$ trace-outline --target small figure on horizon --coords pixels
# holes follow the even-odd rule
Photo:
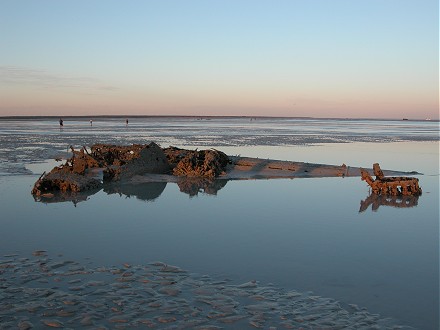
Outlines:
[[[128,119],[126,119],[126,126],[128,126]]]
[[[59,122],[60,127],[63,127],[63,121],[60,117]]]
[[[91,118],[90,120],[90,126],[94,125],[93,124],[93,120]]]

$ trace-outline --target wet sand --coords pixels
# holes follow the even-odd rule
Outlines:
[[[0,259],[0,324],[2,329],[65,328],[122,329],[144,328],[189,329],[220,329],[224,328],[243,329],[247,328],[284,329],[394,329],[395,325],[392,319],[383,319],[377,314],[370,314],[367,310],[354,305],[343,306],[336,300],[313,295],[309,292],[286,291],[269,284],[262,285],[252,278],[247,283],[235,284],[227,279],[214,279],[206,275],[193,274],[177,267],[158,262],[141,265],[124,264],[117,266],[93,267],[88,263],[66,260],[60,255],[51,258],[45,250],[33,251],[33,256],[5,255]],[[411,329],[408,327],[399,327],[399,329]]]
[[[423,143],[403,144],[406,148],[397,148],[393,143],[388,146],[381,142],[400,141],[424,141],[425,137],[429,140],[435,141],[437,147],[436,152],[438,157],[438,122],[433,130],[428,132],[424,129],[417,129],[409,128],[401,129],[401,122],[391,123],[387,122],[383,125],[360,125],[358,120],[348,127],[354,127],[355,131],[343,129],[339,131],[340,125],[332,134],[328,134],[329,128],[328,121],[317,123],[326,134],[320,134],[310,130],[306,124],[300,132],[306,134],[298,134],[298,127],[294,126],[294,134],[285,134],[281,136],[274,130],[267,131],[266,127],[258,132],[252,131],[252,135],[246,134],[241,134],[243,130],[241,126],[231,133],[230,126],[226,129],[203,125],[198,128],[190,127],[192,131],[182,130],[182,126],[151,126],[148,120],[136,126],[130,126],[129,135],[124,125],[119,125],[123,127],[118,131],[112,123],[101,129],[99,122],[94,123],[93,131],[89,126],[88,121],[84,124],[69,123],[64,131],[58,131],[58,127],[54,128],[50,122],[46,125],[41,125],[39,121],[33,120],[19,125],[14,122],[10,129],[2,123],[2,144],[3,148],[0,153],[1,162],[0,171],[6,175],[29,175],[33,172],[26,169],[25,164],[34,163],[38,166],[42,159],[47,159],[66,154],[66,147],[70,145],[79,146],[92,144],[97,140],[109,143],[144,143],[151,138],[164,145],[175,144],[188,147],[217,146],[221,149],[224,146],[234,146],[233,153],[246,153],[235,146],[249,145],[265,146],[300,145],[313,143],[344,142],[352,142],[343,148],[335,148],[338,152],[328,149],[333,154],[339,155],[334,162],[335,157],[309,157],[308,152],[303,158],[292,152],[293,158],[307,161],[326,162],[330,164],[340,164],[338,160],[343,158],[347,165],[361,165],[362,157],[366,155],[371,162],[378,161],[385,166],[398,169],[402,167],[408,170],[416,169],[428,174],[433,172],[429,168],[434,168],[435,176],[425,176],[424,180],[435,183],[438,172],[433,165],[435,160],[425,157]],[[115,290],[116,284],[124,283],[117,279],[123,277],[119,274],[112,274],[128,269],[125,265],[98,267],[93,267],[87,262],[76,262],[56,268],[65,262],[62,257],[34,256],[27,255],[28,261],[18,256],[5,257],[0,254],[0,324],[6,328],[17,328],[19,320],[26,320],[33,323],[36,329],[43,327],[42,320],[59,320],[68,328],[87,328],[87,326],[78,325],[79,320],[72,320],[79,317],[87,323],[87,315],[91,315],[96,326],[91,328],[129,328],[143,318],[152,319],[158,329],[168,327],[175,328],[184,327],[179,324],[181,319],[168,323],[159,323],[159,318],[163,310],[158,310],[154,313],[132,318],[128,322],[122,323],[108,321],[112,315],[118,316],[115,311],[108,309],[121,301],[111,299],[113,293],[122,297],[132,298],[122,287]],[[374,309],[388,315],[399,315],[402,319],[402,314],[407,313],[410,324],[422,324],[421,329],[438,324],[438,320],[431,317],[433,313],[425,312],[424,310],[432,311],[425,304],[430,295],[425,293],[428,289],[435,292],[436,286],[432,284],[426,276],[417,278],[417,270],[412,273],[413,269],[423,270],[423,274],[433,273],[428,265],[435,264],[435,253],[433,258],[426,257],[431,250],[432,245],[427,244],[432,241],[429,232],[438,233],[438,225],[432,225],[432,219],[438,220],[438,192],[438,185],[431,184],[433,193],[424,195],[423,208],[414,209],[414,213],[406,212],[394,212],[390,209],[384,214],[371,212],[367,214],[363,213],[363,218],[353,217],[353,220],[361,219],[364,224],[368,222],[371,228],[363,233],[365,240],[360,239],[362,246],[361,251],[368,251],[365,266],[370,266],[374,275],[384,270],[376,267],[376,261],[382,262],[392,260],[394,265],[401,265],[406,272],[401,281],[395,281],[394,273],[390,271],[391,267],[385,269],[390,273],[383,277],[390,276],[393,285],[385,283],[378,292],[375,287],[371,294],[379,292],[384,294],[377,299],[379,307]],[[44,232],[44,241],[50,242],[54,240],[45,234],[46,227],[40,225],[50,223],[51,218],[39,209],[33,215],[39,218],[38,230],[35,226],[20,227],[20,221],[14,221],[14,226],[5,219],[16,219],[17,215],[28,215],[24,211],[27,206],[24,199],[16,198],[15,194],[7,193],[4,198],[4,233],[12,241],[16,236],[11,234],[10,228],[16,229],[18,245],[27,240],[29,236]],[[138,277],[150,267],[154,270],[153,274],[160,274],[160,266],[153,266],[147,265],[131,265],[131,269],[135,271],[133,277]],[[398,252],[394,255],[389,251],[395,251],[397,246],[400,252],[408,247],[408,242],[418,242],[408,257],[394,259],[389,256],[399,256]],[[369,244],[368,239],[377,238],[374,234],[381,231],[380,227],[388,224],[389,233],[393,233],[395,240],[383,239],[383,236]],[[201,281],[207,285],[217,285],[217,279],[186,273],[189,280]],[[353,313],[360,312],[355,305],[351,307],[335,302],[340,305],[340,313],[349,317],[353,317]],[[420,285],[410,290],[406,290],[408,282],[403,280],[414,274]],[[254,173],[248,172],[247,179],[253,179],[264,178],[261,165],[260,168],[254,168]],[[241,328],[242,323],[248,326],[247,320],[240,320],[230,324],[217,322],[218,326]],[[68,305],[70,301],[62,302],[59,297],[64,295],[68,296],[73,295],[78,298],[78,303],[74,305]],[[270,325],[269,320],[263,328],[275,327],[279,325],[278,329],[282,329],[292,327],[287,324],[281,324],[282,320],[276,319],[275,325]],[[144,307],[137,308],[128,302],[123,303],[124,311],[128,314],[132,311],[140,310]],[[104,281],[103,291],[110,292],[107,296],[99,296],[100,292],[94,281]],[[278,265],[276,260],[261,259],[271,271]],[[136,280],[127,284],[132,291],[138,290],[144,287]],[[360,301],[367,305],[369,295],[359,291],[360,300],[351,299],[351,301]],[[361,146],[360,150],[364,150],[366,154],[361,154],[357,149],[356,141],[372,142],[367,144],[368,148]],[[66,309],[72,306],[78,306],[74,316],[64,316]],[[292,178],[312,176],[303,167],[302,173],[298,170]],[[249,280],[261,278],[261,274],[257,271],[253,273],[245,273],[244,278],[250,276]],[[49,272],[44,271],[44,267],[39,266],[45,263],[55,263],[55,268]],[[299,282],[294,281],[290,270],[285,276],[293,279],[289,283],[289,287],[299,287]],[[278,291],[281,295],[289,293],[269,285],[258,283],[259,288],[267,287]],[[262,151],[249,153],[260,157],[270,155],[264,148],[258,149]],[[315,272],[328,273],[325,264],[321,267],[309,268]],[[374,246],[385,247],[383,256],[375,253]],[[66,210],[67,207],[55,207],[49,216],[58,215],[58,209]],[[321,215],[317,212],[309,212],[310,218],[319,220]],[[334,203],[332,208],[324,210],[328,213],[341,208],[339,204]],[[358,252],[357,246],[349,244],[344,249]],[[295,307],[288,307],[290,314],[289,321],[297,311]],[[160,299],[168,299],[171,305],[174,297],[161,294]],[[244,171],[252,167],[244,165],[239,177],[245,179]],[[392,313],[385,305],[393,306],[395,310],[400,309],[401,313]],[[302,328],[312,328],[311,321],[301,323]],[[413,156],[416,149],[421,152],[415,152],[417,156],[409,159],[405,156],[408,151]],[[7,252],[12,245],[5,240],[5,248],[3,254]],[[351,280],[362,282],[363,277],[354,275]],[[336,283],[344,283],[343,273],[344,267],[340,267],[341,281]],[[174,299],[184,299],[196,303],[194,298],[181,298],[184,296],[178,296]],[[275,158],[284,159],[284,153],[277,152]],[[344,301],[350,301],[335,294],[327,294],[327,296],[338,297]],[[76,274],[71,272],[81,272],[81,266],[88,273]],[[316,238],[309,237],[312,242],[322,243]],[[368,329],[382,327],[373,325],[363,327]],[[145,303],[133,298],[135,302],[141,306]],[[350,166],[349,170],[358,171],[358,167]],[[59,236],[64,237],[62,232],[53,230]],[[108,305],[107,309],[98,306],[103,303]],[[206,329],[210,323],[210,318],[208,322],[202,324]],[[227,285],[238,286],[229,281],[225,281]],[[318,147],[317,150],[326,152],[326,148]],[[285,178],[286,173],[292,174],[288,170],[281,173]],[[27,196],[28,187],[21,196]],[[79,222],[74,228],[83,228]],[[418,233],[413,236],[406,234],[409,232]],[[114,247],[109,245],[101,247],[104,249]],[[224,252],[224,259],[228,260],[229,256]],[[377,260],[373,262],[371,256],[377,256]],[[329,222],[333,225],[333,219],[324,219]],[[311,295],[308,293],[298,293],[302,296]],[[402,292],[402,297],[392,291]],[[181,294],[187,294],[188,290],[182,290]],[[277,170],[271,169],[272,177]],[[371,281],[376,281],[378,277],[373,276]],[[8,181],[14,185],[19,181]],[[116,212],[115,208],[109,208],[111,212]],[[356,132],[358,127],[362,128],[361,132]],[[349,151],[357,150],[351,156]],[[319,284],[313,289],[320,290]],[[127,254],[137,250],[132,248]],[[405,307],[408,305],[412,306],[413,310]],[[26,323],[23,323],[21,328],[26,328]],[[207,312],[203,316],[204,321],[207,317]],[[188,224],[188,230],[194,229]],[[403,298],[404,294],[412,298]],[[60,314],[54,314],[53,308]],[[240,305],[237,311],[241,314]],[[108,234],[109,241],[113,237]],[[83,287],[83,291],[75,291]],[[217,202],[222,206],[221,199]],[[393,154],[387,152],[393,149]],[[320,209],[320,203],[315,208]],[[380,153],[385,149],[387,153]],[[397,222],[390,222],[395,218]],[[303,236],[308,237],[306,231]],[[417,292],[424,292],[425,296]],[[206,309],[212,305],[205,305]],[[395,129],[389,132],[390,127]],[[369,162],[363,165],[370,166]],[[437,263],[438,261],[438,248],[437,250]],[[345,120],[342,125],[347,125]],[[326,197],[322,193],[320,197]],[[29,223],[23,221],[23,225]],[[343,238],[342,235],[335,238]],[[37,277],[33,281],[31,277]],[[333,203],[338,200],[332,199]],[[348,175],[359,175],[358,173]],[[148,259],[155,258],[154,255]],[[244,274],[240,273],[242,279]],[[366,310],[362,311],[368,315]],[[364,127],[368,128],[363,132]],[[288,149],[293,151],[298,149]],[[318,174],[315,170],[314,175]],[[324,260],[323,256],[320,260]],[[354,326],[350,328],[358,328]]]

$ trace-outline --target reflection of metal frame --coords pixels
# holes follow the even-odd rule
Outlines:
[[[153,201],[157,199],[161,195],[165,188],[168,182],[154,182],[132,183],[117,183],[105,184],[103,191],[109,195],[112,194],[119,194],[120,196],[124,195],[129,198],[133,196],[140,200],[147,201]]]
[[[206,194],[212,195],[216,195],[219,190],[223,188],[226,184],[228,180],[220,179],[213,179],[202,177],[180,177],[177,183],[181,192],[188,194],[192,197],[198,195],[199,192],[202,192]]]
[[[372,204],[372,211],[377,211],[381,205],[385,206],[389,206],[399,208],[404,208],[417,207],[418,203],[419,196],[409,195],[391,196],[393,195],[379,195],[372,193],[364,200],[360,201],[360,207],[359,212],[365,211]]]
[[[47,204],[52,203],[72,202],[76,206],[80,202],[87,201],[91,195],[93,195],[101,189],[91,189],[83,192],[82,191],[78,192],[74,192],[70,191],[63,192],[58,190],[51,193],[47,193],[37,196],[33,195],[35,201]]]
[[[103,185],[103,191],[108,194],[115,194],[124,195],[128,197],[134,196],[140,200],[149,201],[153,201],[159,197],[165,189],[167,181],[161,182],[122,183],[107,183]],[[226,185],[227,180],[221,179],[212,179],[200,177],[187,178],[183,177],[174,182],[179,186],[180,191],[194,197],[200,192],[211,195],[216,195],[218,191]],[[76,206],[77,203],[88,200],[90,196],[95,194],[102,189],[100,188],[76,192],[67,191],[63,192],[58,190],[51,193],[42,194],[38,196],[33,195],[36,202],[48,203],[71,202]]]

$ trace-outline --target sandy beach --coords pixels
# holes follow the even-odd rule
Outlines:
[[[134,329],[154,328],[211,330],[229,328],[245,329],[262,328],[277,328],[294,329],[306,323],[311,328],[348,328],[360,326],[391,329],[399,326],[391,321],[362,310],[355,304],[342,306],[335,300],[293,290],[285,291],[273,285],[263,285],[253,279],[243,283],[236,284],[227,279],[218,279],[187,272],[179,267],[157,261],[139,265],[126,263],[109,267],[95,267],[59,256],[51,256],[44,250],[36,250],[31,256],[5,255],[0,260],[0,270],[4,279],[0,284],[2,290],[1,299],[9,301],[7,310],[0,305],[0,324],[2,329],[61,328]]]
[[[197,285],[224,295],[222,303],[234,300],[240,303],[231,314],[220,318],[229,324],[212,318],[216,310],[202,301],[201,327],[247,328],[291,325],[304,316],[303,326],[340,324],[328,314],[328,307],[347,316],[342,324],[357,326],[365,321],[383,327],[399,325],[425,330],[437,322],[438,259],[438,142],[434,142],[439,128],[431,123],[387,121],[363,131],[371,122],[274,120],[217,119],[203,124],[190,119],[177,119],[165,125],[163,120],[148,118],[121,128],[115,120],[86,122],[67,120],[62,132],[48,120],[3,122],[0,173],[2,204],[0,269],[5,287],[0,314],[1,322],[13,328],[31,323],[36,327],[62,323],[66,327],[76,327],[91,321],[97,326],[130,328],[150,324],[175,327],[188,324],[182,311],[188,307],[200,307],[199,294],[187,286],[207,274]],[[118,145],[144,144],[154,140],[164,147],[172,145],[191,150],[215,149],[226,153],[230,161],[215,179],[161,174],[143,174],[101,185],[95,189],[64,196],[36,199],[29,193],[39,176],[71,157],[70,145],[79,148],[99,142]],[[367,168],[371,175],[374,162],[380,164],[386,176],[413,176],[419,179],[424,192],[422,196],[373,197],[367,183],[361,180],[360,168]],[[188,271],[169,277],[175,284],[165,285],[154,282],[162,276],[163,264],[177,266]],[[133,296],[131,303],[111,298],[116,295],[143,288],[156,291],[156,296]],[[271,299],[280,299],[272,314],[255,318],[253,312],[268,305]],[[163,307],[153,307],[137,317],[138,306],[147,300],[155,306],[160,301]],[[90,168],[90,176],[103,177],[103,168]],[[25,312],[21,307],[27,294],[35,294],[35,299],[28,299]],[[120,309],[118,302],[124,304],[121,313],[96,304],[103,304]],[[64,305],[63,298],[76,298],[77,305]],[[254,280],[258,287],[246,289],[238,287]],[[289,291],[301,294],[289,306]],[[47,255],[31,256],[32,251],[47,250]],[[176,307],[168,320],[165,316],[172,304]],[[139,282],[148,271],[150,283]],[[148,263],[157,260],[164,263],[157,267]],[[317,125],[322,130],[326,134],[315,134]],[[351,143],[327,143],[329,139]],[[312,310],[315,320],[309,319],[308,309]],[[385,141],[398,140],[390,143],[362,141]],[[418,286],[407,285],[416,279]],[[311,145],[317,138],[320,144]]]

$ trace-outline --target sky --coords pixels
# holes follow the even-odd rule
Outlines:
[[[437,0],[148,0],[115,1],[111,0],[79,0],[71,1],[49,0],[0,0],[0,116],[23,115],[183,115],[204,116],[213,115],[354,118],[439,119],[439,5]]]

